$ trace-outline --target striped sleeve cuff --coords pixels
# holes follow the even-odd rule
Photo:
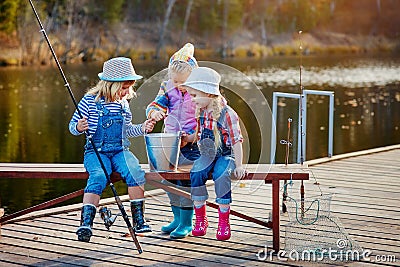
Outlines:
[[[77,125],[77,123],[75,122],[71,122],[69,125],[69,129],[71,133],[72,134],[76,136],[83,134],[83,132],[79,132],[76,127]]]
[[[143,128],[143,124],[135,124],[137,125],[132,125],[127,131],[127,137],[130,138],[131,138],[144,135]]]

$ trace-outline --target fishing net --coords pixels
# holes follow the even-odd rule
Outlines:
[[[286,204],[289,217],[289,222],[286,226],[285,243],[285,252],[288,259],[318,262],[352,261],[362,259],[362,250],[349,236],[337,217],[333,216],[330,211],[330,206],[332,198],[332,193],[310,198],[306,200],[295,199],[288,197]]]
[[[330,206],[333,195],[331,194],[325,194],[320,196],[315,197],[311,197],[307,199],[302,200],[296,199],[289,197],[285,203],[287,208],[290,222],[296,222],[300,224],[307,225],[315,223],[320,217],[330,217]]]

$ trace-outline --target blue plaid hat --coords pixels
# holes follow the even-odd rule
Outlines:
[[[103,67],[103,72],[99,73],[98,76],[101,80],[107,81],[118,82],[136,80],[141,79],[144,77],[137,75],[132,64],[131,59],[123,57],[116,57],[104,62]]]

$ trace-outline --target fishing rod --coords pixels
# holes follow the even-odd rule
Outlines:
[[[292,119],[290,118],[288,118],[288,124],[287,139],[285,140],[281,140],[280,143],[286,146],[285,162],[285,166],[287,166],[289,162],[289,156],[290,148],[292,145],[292,143],[290,141],[290,132]],[[287,180],[284,180],[283,194],[282,197],[283,197],[282,204],[282,212],[285,213],[287,212],[286,202],[288,194],[287,193]]]
[[[300,56],[299,76],[300,90],[300,95],[299,102],[300,100],[299,107],[300,113],[299,117],[300,125],[300,163],[302,166],[304,162],[303,143],[303,102],[304,94],[303,96],[302,75],[302,52],[303,54],[302,47],[302,42],[301,35],[302,31],[299,31],[299,40],[300,46],[299,44]],[[301,215],[303,219],[304,213],[304,197],[305,193],[303,179],[301,182],[300,192],[301,206]]]
[[[113,183],[112,183],[110,178],[98,151],[92,138],[92,135],[89,134],[88,131],[85,131],[86,136],[92,145],[96,155],[103,170],[114,196],[119,209],[131,235],[139,254],[143,252],[140,244],[138,240],[135,232],[129,220],[129,218],[125,210],[118,194]],[[78,107],[78,105],[70,86],[60,64],[52,46],[45,30],[42,24],[38,14],[31,0],[29,2],[35,15],[37,20],[40,27],[40,32],[42,32],[55,61],[61,75],[65,83],[64,85],[67,89],[73,102],[76,109],[81,120],[83,117]]]
[[[303,69],[302,62],[302,46],[301,35],[302,31],[299,31],[299,37],[300,47],[299,45],[300,53],[300,59],[299,72],[300,92],[300,99],[299,108],[300,112],[299,116],[300,126],[300,163],[302,166],[304,162],[303,143],[303,102],[304,94],[303,96],[302,76],[302,67]]]

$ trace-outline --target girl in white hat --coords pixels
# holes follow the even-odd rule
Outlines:
[[[215,183],[216,202],[219,206],[219,221],[216,236],[217,240],[226,240],[230,238],[231,234],[229,219],[230,205],[232,201],[231,192],[231,173],[240,179],[244,177],[245,173],[242,163],[242,145],[243,139],[240,128],[238,116],[234,110],[226,104],[226,100],[221,95],[219,90],[220,76],[215,70],[205,67],[200,67],[193,70],[186,82],[181,85],[186,88],[197,107],[196,111],[197,125],[196,133],[183,137],[183,140],[189,142],[197,141],[201,154],[200,158],[195,161],[190,173],[191,183],[191,196],[194,203],[194,208],[196,216],[196,222],[191,235],[198,236],[205,236],[208,225],[205,202],[208,198],[207,189],[205,185],[210,173]]]
[[[157,121],[164,120],[164,132],[171,133],[183,132],[186,134],[194,134],[196,127],[195,106],[185,88],[177,86],[186,81],[192,70],[198,67],[196,59],[194,57],[194,46],[188,42],[170,58],[168,69],[168,80],[162,82],[157,96],[152,103],[149,104],[146,110],[147,117],[155,119]],[[167,192],[170,202],[172,212],[174,216],[172,222],[161,227],[161,231],[170,235],[171,238],[184,238],[192,231],[193,209],[193,204],[192,200],[186,198],[172,193]],[[181,142],[180,155],[178,165],[190,165],[201,155],[196,143]],[[180,180],[163,181],[187,192],[190,192],[190,181]]]
[[[134,94],[133,87],[135,81],[143,77],[136,74],[130,58],[117,57],[106,61],[103,66],[103,72],[98,74],[100,80],[95,87],[91,88],[79,102],[78,108],[83,116],[82,120],[76,110],[69,124],[69,131],[75,136],[87,132],[94,142],[95,146],[108,173],[119,172],[122,178],[127,184],[129,197],[131,201],[131,208],[135,233],[152,232],[144,217],[144,195],[145,173],[141,168],[138,160],[129,149],[130,143],[128,138],[142,135],[146,132],[151,132],[156,121],[149,119],[142,124],[132,125],[132,116],[127,99],[131,98]],[[88,242],[92,235],[93,222],[101,195],[107,184],[107,179],[89,139],[87,138],[84,155],[84,164],[89,176],[84,192],[80,226],[77,230],[78,240]]]

